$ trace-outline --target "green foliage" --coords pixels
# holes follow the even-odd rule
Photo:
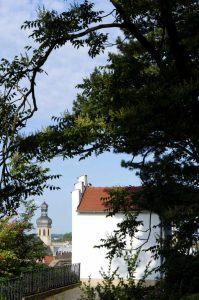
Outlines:
[[[34,234],[30,232],[33,228],[33,226],[30,222],[30,220],[33,215],[35,207],[32,203],[26,204],[25,203],[26,208],[25,212],[21,214],[18,218],[9,217],[5,217],[1,219],[0,226],[0,278],[10,277],[20,275],[21,272],[42,267],[41,263],[43,258],[47,252],[47,248],[39,238]]]
[[[4,173],[4,178],[1,183],[0,204],[0,218],[7,214],[10,215],[15,215],[17,209],[24,200],[28,198],[42,195],[45,188],[48,188],[52,190],[58,189],[60,188],[48,183],[49,180],[57,179],[61,175],[49,175],[49,168],[43,168],[35,162],[27,161],[19,152],[15,152],[12,156],[11,160],[6,166],[6,173]]]
[[[199,261],[198,254],[195,256],[186,256],[173,251],[172,254],[170,252],[167,259],[166,264],[166,279],[164,283],[164,287],[167,291],[169,293],[173,293],[179,298],[183,295],[197,293],[198,291],[198,286],[199,278],[198,273]]]
[[[83,286],[80,287],[81,291],[82,291],[81,298],[77,300],[95,300],[97,295],[97,293],[95,289],[96,288],[92,286],[91,281],[91,277],[89,277],[88,282],[89,283],[83,283]]]
[[[50,179],[54,179],[53,175],[47,175],[48,169],[42,170],[35,158],[24,157],[23,155],[19,158],[24,174],[16,172],[11,169],[12,162],[21,151],[18,151],[19,143],[18,135],[21,134],[28,121],[38,109],[35,90],[37,74],[43,73],[43,66],[46,61],[53,50],[62,46],[67,42],[71,42],[73,46],[78,48],[87,44],[89,53],[92,58],[104,49],[104,44],[107,39],[107,35],[96,31],[93,29],[89,30],[89,25],[102,22],[103,18],[103,11],[94,11],[94,5],[86,0],[80,4],[74,4],[70,6],[69,10],[60,14],[54,11],[48,11],[43,8],[38,10],[38,19],[31,21],[27,21],[22,25],[22,29],[31,29],[32,31],[29,37],[33,39],[40,46],[36,49],[30,46],[25,46],[25,53],[14,57],[13,61],[2,58],[0,66],[0,86],[1,84],[0,103],[0,173],[0,217],[6,214],[14,213],[21,201],[31,196],[42,194],[44,188],[49,187],[51,190],[56,189],[53,185],[44,184]],[[25,147],[31,147],[35,148],[35,141]]]
[[[137,268],[139,264],[139,256],[140,252],[138,252],[132,255],[127,254],[123,256],[127,264],[128,272],[127,277],[125,278],[120,277],[119,272],[118,274],[118,269],[112,271],[111,266],[111,259],[110,261],[109,268],[107,273],[101,270],[102,281],[98,282],[96,286],[92,286],[92,280],[90,277],[88,283],[84,283],[82,289],[81,287],[82,293],[81,300],[87,300],[85,299],[93,300],[98,299],[105,300],[103,299],[112,300],[118,299],[119,300],[125,299],[126,300],[156,299],[160,299],[161,293],[158,293],[156,288],[149,288],[145,286],[145,281],[150,272],[147,266],[143,276],[143,278],[137,281],[134,279],[136,278],[135,273]]]
[[[144,277],[136,282],[134,274],[139,262],[138,260],[139,254],[138,252],[133,256],[126,256],[126,260],[128,265],[128,272],[127,278],[121,278],[117,272],[117,269],[112,272],[110,267],[108,273],[101,271],[102,281],[97,283],[97,285],[92,286],[92,280],[90,277],[88,283],[83,283],[83,286],[81,287],[82,293],[80,300],[87,300],[85,299],[93,300],[97,299],[102,300],[106,299],[109,300],[116,300],[114,299],[123,300],[121,299],[130,300],[140,300],[144,299],[149,300],[187,300],[198,299],[198,294],[194,294],[181,298],[181,294],[179,294],[179,290],[174,290],[179,284],[175,281],[180,276],[175,273],[180,271],[173,268],[173,277],[169,287],[165,285],[165,281],[161,281],[157,282],[154,286],[147,286],[145,281],[150,273],[149,269],[146,266]],[[181,287],[186,291],[185,294],[191,294],[191,286],[189,285],[193,278],[187,278],[190,277],[190,268],[186,270],[186,265],[185,267],[186,279],[181,283]],[[196,286],[198,283],[198,278],[195,282]],[[196,265],[195,269],[199,268]],[[182,259],[180,263],[183,263]],[[183,294],[183,291],[180,292]]]
[[[67,241],[67,240],[70,241],[72,240],[72,232],[67,232],[69,233],[65,233],[63,236],[63,239]]]
[[[67,232],[69,233],[61,234],[56,235],[58,236],[54,235],[53,236],[54,240],[57,242],[61,242],[72,241],[72,232]]]
[[[198,300],[199,298],[199,294],[195,294],[181,298],[181,300]]]
[[[142,209],[149,209],[159,214],[161,218],[161,225],[166,228],[172,226],[175,230],[163,241],[154,246],[154,255],[163,254],[167,262],[174,266],[175,258],[181,255],[188,265],[190,260],[199,258],[197,253],[191,253],[191,246],[198,243],[198,236],[195,234],[199,227],[198,208],[199,190],[198,172],[199,166],[199,125],[198,121],[199,109],[199,40],[198,36],[199,18],[199,8],[198,1],[147,1],[129,1],[111,0],[113,10],[104,15],[101,11],[95,12],[93,4],[87,1],[71,6],[68,11],[59,14],[54,11],[40,10],[37,21],[25,22],[23,28],[33,29],[31,36],[39,45],[38,49],[26,48],[33,57],[29,58],[27,54],[16,58],[11,63],[4,58],[0,67],[1,75],[0,79],[4,92],[1,96],[0,116],[2,132],[0,137],[1,147],[0,155],[2,200],[1,211],[9,210],[14,206],[13,201],[25,195],[19,172],[14,173],[15,183],[8,165],[17,153],[22,153],[23,163],[32,162],[35,157],[40,161],[49,160],[60,154],[64,158],[73,157],[77,154],[84,158],[94,153],[98,155],[107,150],[117,153],[126,153],[132,155],[132,160],[122,162],[122,166],[136,171],[142,182],[143,188],[136,198],[136,201]],[[79,87],[81,91],[74,102],[72,113],[66,113],[60,118],[54,118],[54,124],[43,130],[26,137],[18,135],[37,109],[35,94],[36,75],[41,72],[44,64],[53,50],[69,42],[75,47],[88,46],[89,55],[93,57],[103,49],[107,40],[107,33],[102,33],[98,30],[119,27],[126,40],[117,39],[118,54],[109,54],[109,61],[105,67],[96,69]],[[126,223],[122,224],[120,230],[127,230],[134,218],[126,213]],[[164,263],[165,278],[169,283],[170,266]],[[175,290],[181,291],[181,277],[176,280],[178,284]],[[37,190],[37,183],[32,178],[30,182],[40,194],[42,189]],[[13,190],[18,179],[20,182],[19,191]],[[131,206],[131,197],[126,197],[124,202]],[[30,89],[23,86],[24,80],[29,83]],[[111,23],[104,22],[111,15]],[[183,265],[178,275],[183,274]],[[117,239],[108,246],[113,247]],[[34,173],[39,170],[33,165]],[[26,167],[23,172],[28,176]]]
[[[73,46],[78,48],[85,45],[89,46],[89,55],[92,57],[98,54],[104,47],[103,45],[107,38],[107,35],[102,33],[98,33],[94,31],[86,31],[89,27],[90,24],[99,23],[102,21],[102,17],[103,11],[93,11],[94,4],[86,0],[83,3],[70,5],[69,10],[59,14],[55,11],[48,11],[45,9],[39,9],[38,14],[38,19],[31,21],[27,21],[22,25],[22,29],[34,29],[30,36],[37,42],[41,45],[40,50],[44,51],[52,46],[54,48],[58,48],[62,46],[69,40]],[[80,39],[87,34],[89,35],[86,38]]]

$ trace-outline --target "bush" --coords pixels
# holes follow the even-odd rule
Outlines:
[[[147,277],[153,270],[150,270],[150,262],[146,267],[143,278],[136,282],[135,277],[135,272],[138,266],[139,262],[139,256],[140,250],[137,253],[131,256],[127,255],[125,257],[128,269],[128,274],[125,279],[121,278],[118,273],[118,269],[112,272],[111,269],[111,259],[110,261],[108,273],[106,273],[101,269],[102,282],[97,284],[94,288],[91,284],[91,278],[89,278],[88,284],[83,284],[81,298],[78,300],[94,300],[98,299],[103,300],[140,300],[144,299],[151,300],[160,300],[159,296],[160,294],[160,288],[159,290],[152,287],[145,287],[145,280]]]
[[[172,293],[176,293],[176,294],[179,298],[183,296],[184,295],[194,294],[199,293],[199,276],[198,272],[199,268],[199,257],[198,255],[194,256],[189,255],[175,254],[167,263],[167,269],[164,288]]]
[[[190,295],[182,298],[180,299],[182,300],[199,300],[199,293],[197,294]]]

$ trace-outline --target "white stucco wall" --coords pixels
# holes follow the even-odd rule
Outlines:
[[[38,227],[37,230],[37,234],[42,241],[47,245],[51,245],[51,228],[49,227]],[[45,231],[45,236],[44,233],[44,229]]]
[[[105,257],[106,255],[106,249],[103,248],[99,249],[93,246],[101,244],[100,239],[106,238],[109,235],[117,228],[117,224],[122,221],[123,215],[119,214],[113,217],[106,217],[106,213],[102,212],[77,212],[77,207],[82,193],[78,190],[72,191],[72,263],[81,263],[81,279],[87,279],[90,275],[92,279],[101,279],[101,276],[99,272],[102,267],[104,271],[107,271],[109,262]],[[159,228],[153,228],[153,226],[159,224],[159,216],[152,214],[151,232],[149,242],[145,244],[143,249],[146,249],[155,244],[156,237],[159,235]],[[136,278],[139,279],[142,277],[146,264],[151,260],[151,253],[142,252],[140,256],[141,261],[136,273]],[[113,270],[119,267],[120,276],[126,277],[126,266],[123,260],[117,258],[113,260],[112,268]],[[138,220],[143,220],[145,226],[139,229],[146,230],[149,228],[149,222],[150,214],[147,212],[142,212],[139,216]],[[139,232],[139,238],[145,238],[148,236],[148,232]],[[144,242],[134,239],[133,242],[133,247],[136,248],[139,244]],[[152,259],[151,267],[155,267],[160,262]],[[148,279],[153,280],[157,277],[157,274],[152,273]]]

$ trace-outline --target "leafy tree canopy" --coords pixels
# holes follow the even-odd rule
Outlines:
[[[17,186],[18,176],[12,176],[8,165],[17,150],[33,153],[28,158],[28,164],[33,162],[29,160],[36,155],[40,160],[50,159],[60,153],[65,157],[71,157],[77,154],[89,155],[93,152],[98,154],[106,150],[114,149],[115,152],[125,152],[130,154],[134,157],[142,157],[146,163],[147,157],[153,157],[157,163],[152,165],[143,163],[126,163],[128,167],[138,168],[141,178],[146,181],[157,180],[151,176],[147,179],[143,168],[148,168],[153,174],[157,174],[154,169],[162,170],[162,164],[169,163],[171,172],[180,173],[184,170],[185,178],[183,180],[192,184],[197,178],[198,146],[197,142],[198,130],[197,120],[199,107],[198,96],[198,36],[197,32],[198,24],[198,1],[189,1],[185,3],[180,1],[161,0],[154,3],[148,0],[144,1],[127,1],[111,0],[112,12],[95,11],[95,5],[85,0],[80,4],[71,5],[68,11],[59,14],[55,11],[40,10],[36,21],[26,21],[22,28],[32,28],[31,38],[40,45],[37,49],[26,47],[27,53],[16,58],[11,62],[3,58],[0,68],[1,73],[0,80],[2,86],[1,103],[1,167],[1,185],[4,207],[9,203],[10,208],[16,199],[12,199],[9,183],[14,179],[14,186],[21,188],[21,181]],[[126,43],[118,40],[119,55],[110,54],[110,64],[103,70],[96,70],[80,87],[84,89],[75,102],[73,113],[56,120],[58,124],[25,140],[23,144],[19,143],[18,135],[37,109],[37,100],[35,96],[35,84],[37,74],[43,72],[43,66],[53,50],[69,42],[75,47],[87,45],[89,49],[89,54],[93,57],[103,51],[109,34],[99,29],[121,28]],[[25,195],[24,189],[21,194]]]
[[[40,48],[50,47],[46,40],[50,35],[58,47],[69,40],[73,45],[77,46],[76,38],[93,49],[93,45],[87,43],[87,36],[98,28],[115,26],[121,28],[125,37],[126,41],[118,39],[117,43],[119,54],[109,54],[109,62],[107,66],[95,70],[79,87],[82,91],[74,102],[72,114],[67,113],[61,118],[54,118],[56,124],[25,139],[20,145],[20,150],[27,152],[27,157],[37,156],[41,160],[50,159],[59,154],[69,158],[79,153],[83,158],[92,153],[99,154],[104,151],[113,149],[116,153],[127,153],[132,155],[132,161],[121,163],[126,167],[137,170],[145,186],[148,205],[158,212],[166,206],[189,203],[189,208],[197,206],[198,198],[198,165],[199,159],[198,146],[198,114],[199,110],[198,91],[198,45],[199,41],[197,31],[199,9],[197,1],[189,1],[185,3],[178,1],[161,1],[154,3],[147,1],[112,1],[114,20],[111,24],[104,24],[103,12],[99,12],[94,15],[93,6],[86,1],[81,5],[71,7],[70,11],[62,14],[43,12],[37,21],[27,23],[26,26],[35,26],[33,37],[41,44]],[[70,34],[63,31],[69,29],[65,23],[68,16],[73,17],[78,15],[75,27],[70,28]],[[100,42],[93,37],[93,43],[99,45],[99,49],[103,49],[104,38]],[[88,18],[82,17],[82,10],[86,12]],[[54,28],[54,23],[59,24]],[[82,35],[86,40],[81,40]],[[96,22],[97,26],[91,26]]]
[[[60,234],[53,234],[52,237],[56,242],[61,242],[72,241],[72,232],[66,232],[68,233]]]

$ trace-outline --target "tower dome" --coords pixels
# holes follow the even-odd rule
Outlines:
[[[48,217],[48,204],[45,202],[43,202],[41,206],[41,216],[36,220],[37,226],[38,227],[47,227],[51,228],[52,223],[52,219]]]
[[[51,243],[51,231],[52,219],[48,217],[48,204],[45,202],[43,202],[41,206],[41,216],[36,220],[37,228],[38,235],[43,242],[47,245],[50,245]]]

